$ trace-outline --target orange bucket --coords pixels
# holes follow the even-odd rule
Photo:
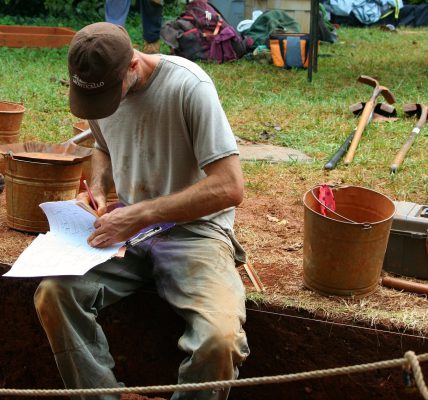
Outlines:
[[[82,168],[82,163],[78,162],[71,164],[55,164],[8,158],[5,176],[6,191],[7,225],[11,228],[22,231],[29,232],[45,232],[49,230],[49,224],[45,215],[38,204],[49,201],[58,201],[74,199],[77,196]]]
[[[82,171],[82,162],[91,156],[93,150],[72,144],[52,144],[36,142],[25,142],[0,145],[0,154],[5,157],[7,164],[5,175],[6,207],[7,211],[6,217],[8,226],[15,229],[28,232],[46,232],[49,228],[48,222],[39,204],[48,201],[57,201],[74,199],[77,195]]]
[[[20,128],[25,110],[25,108],[22,104],[4,101],[0,101],[0,145],[5,144],[14,143],[19,141]],[[6,161],[3,156],[0,155],[0,173],[4,173],[6,168]]]
[[[4,101],[0,101],[0,144],[16,143],[18,140],[20,129],[21,124],[25,110],[25,108],[22,104]]]
[[[373,190],[355,186],[333,188],[336,207],[335,211],[327,209],[325,216],[321,212],[321,204],[318,199],[319,187],[314,188],[305,193],[303,200],[304,208],[303,281],[305,286],[323,295],[364,297],[377,289],[386,251],[393,216],[395,212],[395,205],[389,198]]]

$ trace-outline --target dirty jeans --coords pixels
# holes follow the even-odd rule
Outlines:
[[[186,322],[186,328],[177,345],[188,354],[180,365],[178,383],[202,382],[237,378],[239,365],[243,362],[249,353],[245,332],[241,329],[245,320],[244,287],[234,266],[232,248],[223,241],[199,236],[179,226],[170,231],[154,237],[127,251],[124,258],[114,258],[94,268],[82,276],[62,276],[43,279],[36,291],[35,304],[39,318],[48,338],[66,388],[97,388],[120,387],[112,371],[114,364],[103,330],[96,320],[98,311],[135,292],[143,285],[154,283],[158,293]],[[172,400],[227,400],[229,390],[207,391],[195,392],[174,392]],[[102,395],[72,398],[79,399],[117,400],[121,396]]]

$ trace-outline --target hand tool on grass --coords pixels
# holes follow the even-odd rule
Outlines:
[[[246,272],[254,286],[257,292],[262,292],[265,290],[264,286],[255,270],[249,263],[244,263],[244,268]]]
[[[355,133],[358,128],[354,128],[353,130],[346,139],[341,146],[336,152],[324,166],[324,169],[329,170],[334,169],[339,161],[347,151],[350,145]],[[396,116],[396,111],[393,105],[382,103],[377,103],[367,122],[368,124],[372,119],[376,119],[376,115],[386,118],[392,118]],[[350,110],[356,115],[361,115],[364,109],[366,103],[362,102],[350,106]]]
[[[426,122],[427,118],[428,110],[427,106],[423,104],[413,103],[411,104],[406,104],[402,107],[407,116],[412,116],[417,115],[418,119],[419,118],[411,133],[396,155],[390,167],[390,172],[395,173],[397,172],[405,157],[407,153],[411,147],[416,138],[424,126]]]
[[[369,76],[361,75],[356,81],[366,84],[373,87],[374,89],[371,96],[365,105],[350,145],[346,156],[344,162],[347,165],[351,163],[353,159],[359,142],[361,138],[362,134],[369,122],[371,114],[373,113],[375,107],[377,96],[382,95],[389,104],[395,103],[395,98],[388,88],[384,86],[380,86],[377,80]]]

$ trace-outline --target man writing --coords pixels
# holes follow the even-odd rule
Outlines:
[[[243,199],[243,181],[235,138],[222,109],[213,82],[197,65],[180,57],[145,54],[133,49],[129,36],[122,27],[103,22],[90,25],[77,32],[69,48],[70,106],[74,115],[88,120],[96,140],[92,163],[91,188],[100,216],[95,223],[96,230],[87,240],[93,247],[105,247],[128,239],[145,227],[164,222],[176,222],[175,226],[128,249],[124,258],[114,258],[94,268],[81,277],[53,277],[42,281],[35,294],[35,302],[39,317],[49,339],[60,373],[67,388],[120,387],[113,373],[114,362],[101,326],[95,321],[99,310],[133,293],[145,284],[155,284],[157,291],[186,322],[186,329],[179,341],[179,347],[188,354],[179,368],[179,383],[202,382],[237,378],[239,366],[249,354],[245,333],[242,328],[245,319],[244,288],[235,267],[235,262],[244,262],[245,254],[233,234],[234,207]],[[229,390],[194,392],[174,392],[172,399],[214,400],[227,399]],[[125,206],[106,213],[106,195],[114,183],[120,200]],[[110,400],[120,397],[104,395],[84,398]]]

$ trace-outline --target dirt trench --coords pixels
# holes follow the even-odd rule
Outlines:
[[[249,302],[247,306],[247,322],[245,326],[252,353],[240,370],[240,378],[277,375],[372,362],[402,357],[405,351],[411,349],[417,353],[428,353],[428,344],[425,338],[381,329],[374,330],[363,326],[358,327],[313,319],[308,313],[291,309],[261,307]],[[99,320],[105,329],[116,364],[115,375],[128,386],[139,386],[175,384],[177,379],[177,368],[184,355],[177,349],[177,341],[183,329],[183,322],[153,291],[142,291],[102,311]],[[0,387],[13,388],[63,388],[47,341],[34,311],[32,297],[39,279],[6,279],[0,279],[0,313],[2,320],[0,327]],[[229,400],[318,399],[340,400],[381,399],[421,399],[417,389],[404,387],[401,368],[394,368],[341,376],[287,383],[232,388]],[[15,396],[0,397],[8,400],[21,399]],[[3,264],[0,269],[3,274],[9,267]],[[424,374],[428,372],[427,367],[422,364]],[[168,397],[168,392],[159,394]]]

